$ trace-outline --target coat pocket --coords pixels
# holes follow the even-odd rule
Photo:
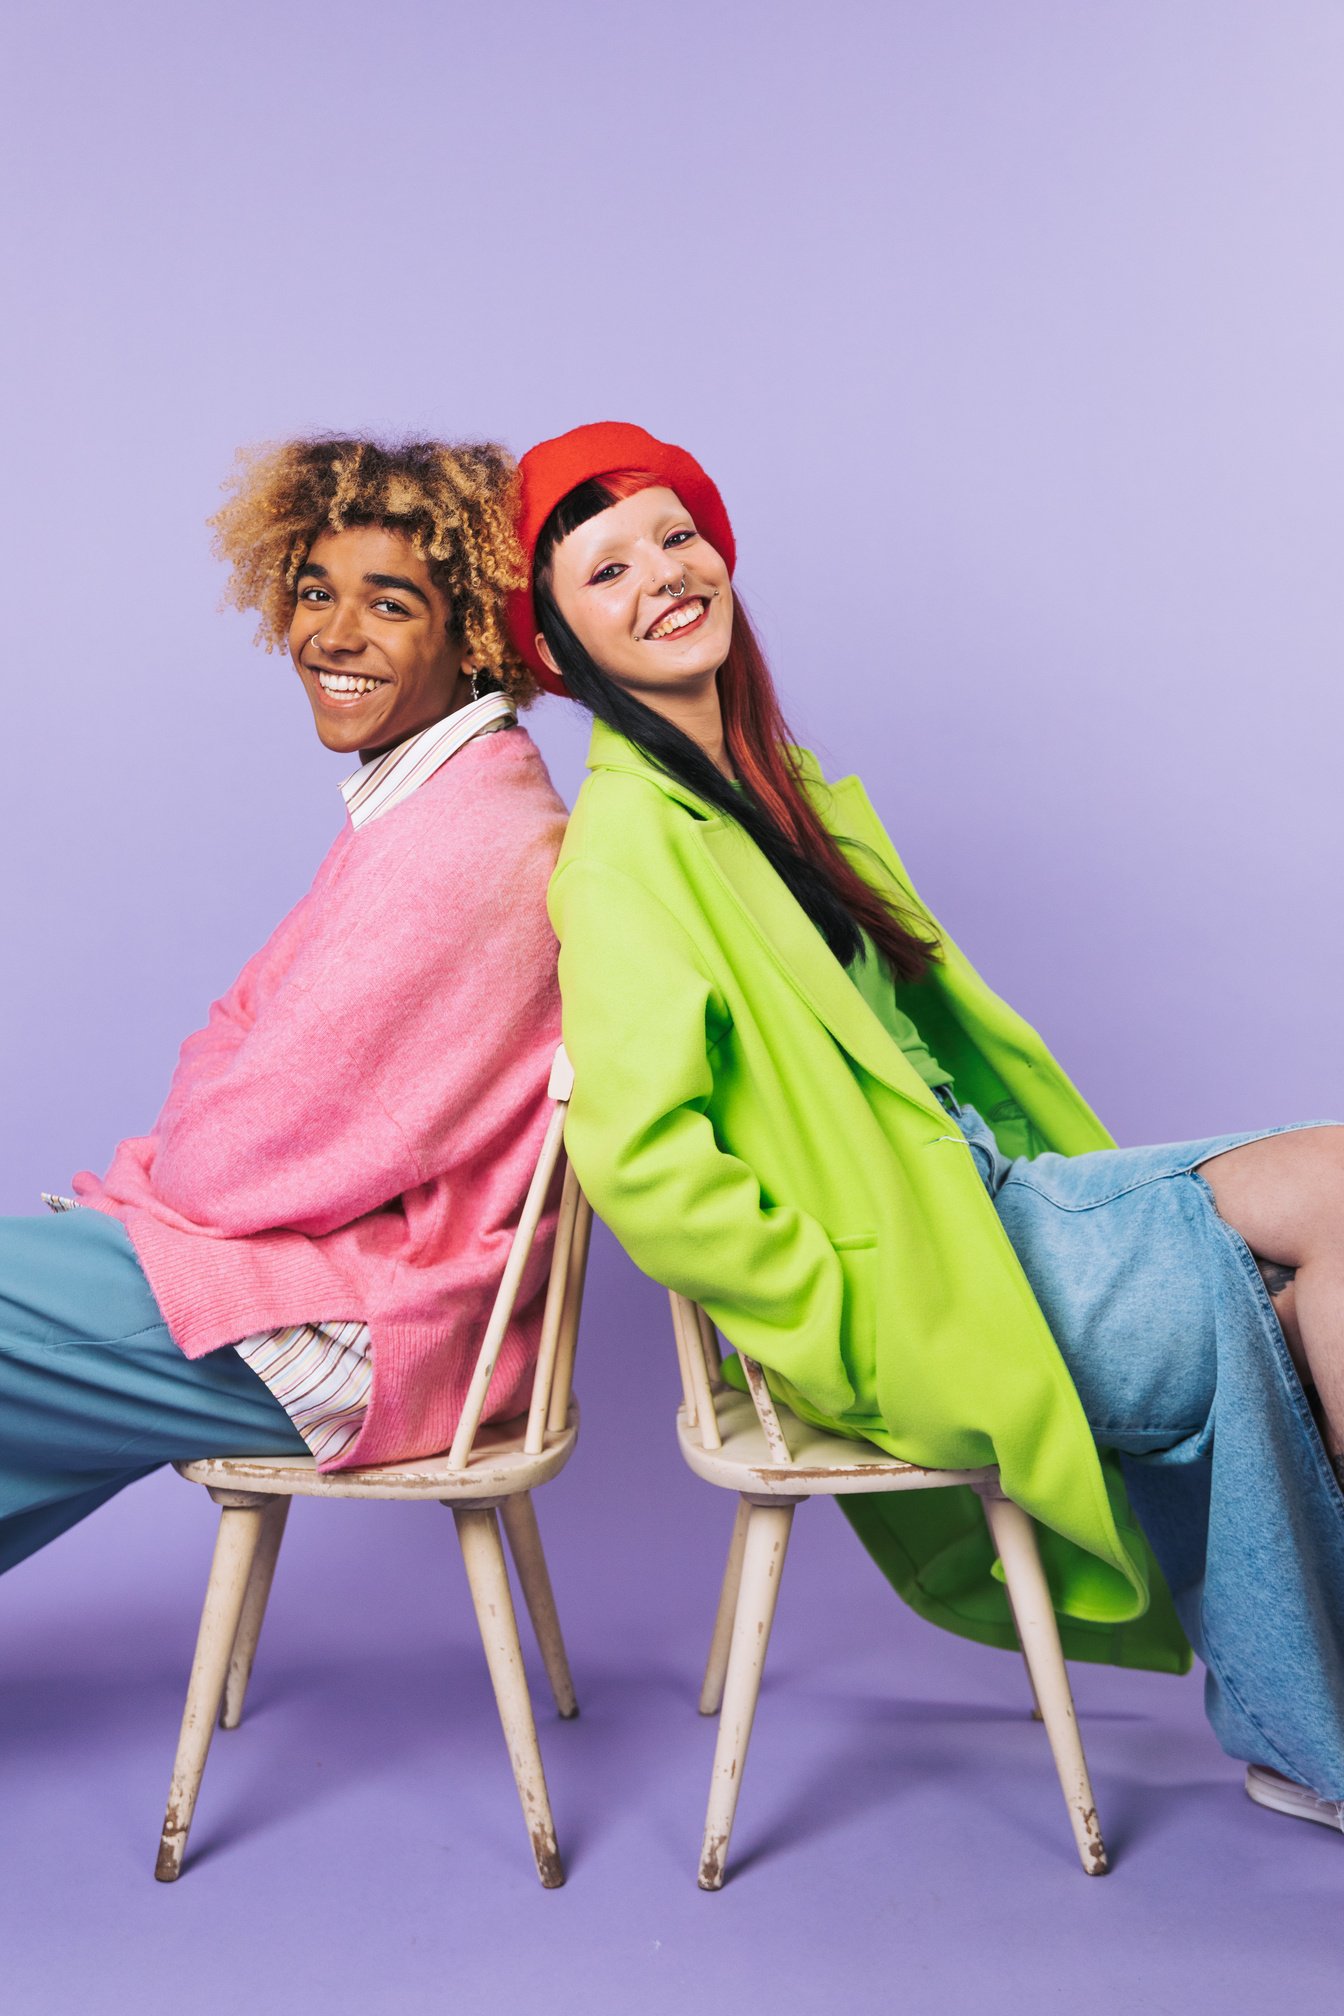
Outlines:
[[[852,1411],[866,1415],[876,1410],[875,1366],[877,1339],[879,1260],[877,1236],[871,1233],[836,1238],[831,1241],[841,1268],[844,1283],[840,1346],[843,1363],[856,1397]]]

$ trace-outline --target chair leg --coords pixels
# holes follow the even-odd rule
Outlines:
[[[738,1596],[730,1646],[698,1878],[701,1889],[718,1890],[724,1879],[728,1849],[795,1507],[793,1501],[749,1505]]]
[[[982,1502],[1003,1568],[1022,1647],[1068,1809],[1083,1869],[1092,1876],[1106,1873],[1108,1865],[1055,1618],[1030,1515],[1009,1500],[986,1496]]]
[[[545,1887],[558,1887],[564,1880],[526,1680],[499,1527],[492,1507],[453,1505],[452,1510],[491,1679],[540,1880]]]
[[[225,1682],[219,1726],[230,1730],[239,1726],[286,1523],[292,1501],[288,1496],[270,1497],[264,1512],[261,1536],[250,1574],[239,1625]]]
[[[578,1715],[579,1710],[534,1507],[529,1493],[523,1492],[501,1499],[499,1510],[535,1634],[560,1716],[568,1720]]]
[[[189,1830],[244,1605],[252,1566],[261,1539],[267,1499],[232,1493],[221,1499],[221,1515],[178,1743],[155,1874],[158,1881],[174,1881],[180,1873]]]
[[[1032,1700],[1031,1719],[1037,1722],[1044,1722],[1029,1662],[1023,1652],[1024,1667]],[[1009,1606],[1020,1648],[1022,1645],[1022,1632],[1013,1605],[1011,1592],[1007,1592]]]
[[[750,1507],[746,1499],[739,1497],[699,1703],[699,1712],[707,1717],[717,1714],[721,1706],[725,1679],[741,1580],[742,1564]]]

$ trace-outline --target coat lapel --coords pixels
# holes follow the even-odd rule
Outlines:
[[[799,996],[848,1054],[870,1075],[913,1104],[941,1120],[945,1113],[897,1044],[884,1029],[837,961],[831,956],[814,925],[744,832],[642,756],[640,751],[601,723],[595,723],[587,766],[633,771],[696,814],[695,838],[751,933]],[[824,801],[817,806],[828,826],[833,824],[831,809]]]
[[[876,1018],[837,960],[832,957],[811,920],[740,828],[718,818],[705,820],[696,835],[745,921],[785,978],[834,1038],[865,1071],[903,1097],[942,1120],[943,1111],[900,1048]]]

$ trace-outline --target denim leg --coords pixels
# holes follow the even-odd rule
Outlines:
[[[101,1213],[78,1211],[46,1218],[0,1220],[0,1573],[91,1513],[118,1490],[164,1462],[208,1455],[302,1453],[305,1444],[263,1382],[229,1348],[189,1361],[171,1340],[124,1229]]]
[[[1133,1506],[1161,1565],[1192,1643],[1207,1666],[1205,1704],[1213,1730],[1229,1754],[1286,1772],[1329,1800],[1344,1800],[1344,1502],[1254,1259],[1239,1236],[1218,1217],[1209,1197],[1210,1234],[1224,1258],[1229,1288],[1219,1307],[1217,1395],[1211,1434],[1193,1462],[1181,1463],[1175,1453],[1123,1458]]]
[[[1254,1259],[1238,1234],[1219,1217],[1198,1164],[1251,1136],[1008,1162],[977,1115],[968,1109],[959,1119],[1011,1242],[1051,1327],[1099,1445],[1120,1453],[1133,1508],[1163,1572],[1187,1635],[1206,1667],[1205,1705],[1214,1732],[1230,1755],[1286,1772],[1329,1800],[1344,1800],[1344,1503]]]

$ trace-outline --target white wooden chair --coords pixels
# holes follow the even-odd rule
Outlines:
[[[1002,1494],[996,1469],[930,1470],[885,1456],[873,1446],[817,1430],[774,1403],[759,1364],[742,1356],[747,1394],[723,1382],[718,1337],[704,1311],[675,1292],[670,1297],[684,1395],[677,1422],[682,1455],[697,1477],[740,1494],[700,1701],[701,1714],[720,1716],[698,1880],[707,1891],[721,1886],[795,1507],[807,1497],[971,1486],[980,1497],[1003,1568],[1007,1593],[1037,1705],[1053,1754],[1083,1868],[1090,1875],[1105,1874],[1107,1862],[1053,1610],[1030,1516]]]
[[[574,1448],[579,1424],[571,1381],[592,1214],[563,1155],[563,1127],[574,1076],[562,1048],[554,1062],[548,1091],[554,1105],[451,1449],[440,1456],[322,1475],[311,1457],[205,1459],[177,1464],[180,1476],[205,1486],[220,1509],[220,1520],[155,1871],[162,1882],[178,1877],[214,1726],[235,1729],[240,1719],[291,1498],[438,1501],[452,1509],[481,1636],[540,1880],[548,1888],[564,1882],[496,1514],[502,1520],[559,1713],[568,1719],[578,1710],[530,1492],[560,1471]],[[533,1392],[526,1418],[479,1427],[487,1392],[547,1198],[562,1162],[564,1177]]]

